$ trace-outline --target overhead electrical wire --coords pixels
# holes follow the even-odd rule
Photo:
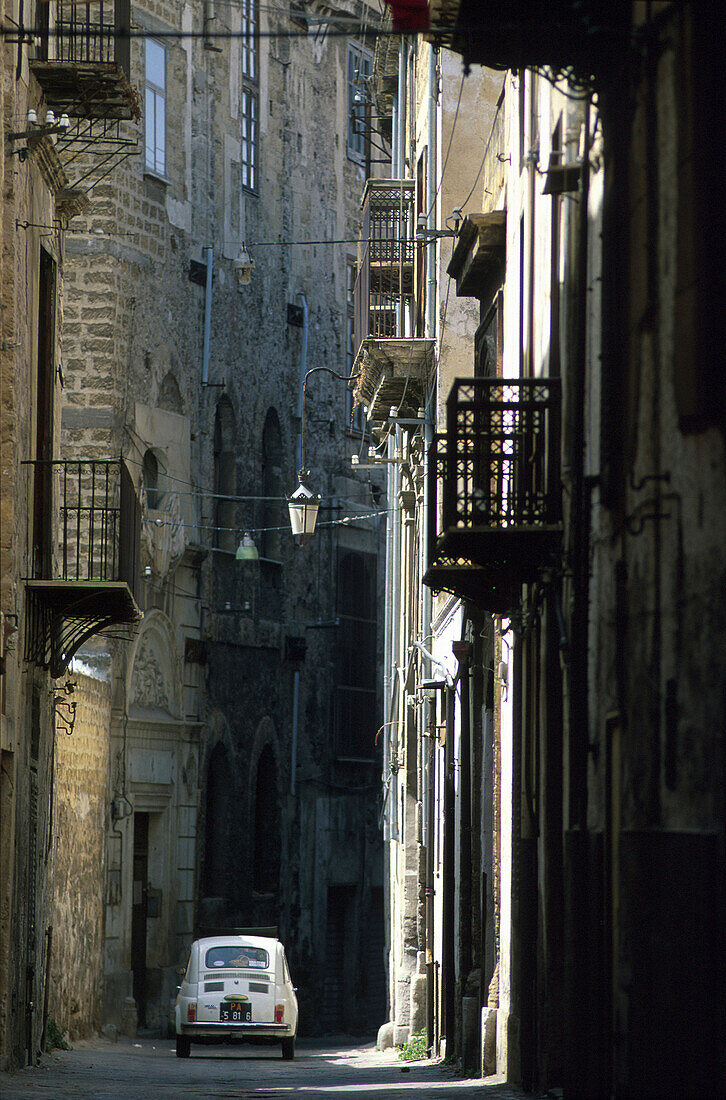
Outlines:
[[[323,24],[316,24],[315,29],[286,31],[282,30],[269,31],[257,30],[251,35],[245,27],[240,30],[225,29],[220,31],[208,30],[152,30],[140,27],[131,27],[118,30],[109,30],[105,37],[112,39],[196,39],[207,41],[215,40],[260,39],[270,40],[313,39],[325,27],[324,33],[326,37],[346,37],[357,36],[364,37],[368,34],[385,37],[400,38],[400,32],[391,30],[377,29],[366,29],[365,25],[358,23],[346,27],[336,28]],[[19,35],[45,40],[59,36],[63,33],[62,28],[28,27],[21,24],[13,26],[2,24],[0,28],[0,36]]]

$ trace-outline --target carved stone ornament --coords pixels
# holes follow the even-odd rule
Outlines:
[[[151,646],[149,638],[145,637],[141,640],[136,655],[132,680],[131,701],[142,707],[169,710],[169,697],[167,687],[159,661]]]

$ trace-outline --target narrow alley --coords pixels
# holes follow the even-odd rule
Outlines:
[[[379,1052],[372,1045],[352,1046],[344,1041],[301,1040],[294,1063],[281,1061],[278,1050],[264,1047],[196,1048],[190,1060],[176,1061],[173,1041],[156,1039],[111,1042],[104,1040],[81,1041],[72,1051],[56,1051],[39,1066],[0,1076],[0,1094],[4,1100],[95,1100],[142,1100],[189,1096],[243,1100],[278,1100],[299,1097],[303,1100],[319,1100],[333,1096],[355,1096],[356,1100],[379,1098],[458,1100],[478,1096],[485,1100],[520,1100],[525,1094],[496,1076],[486,1080],[457,1077],[450,1067],[431,1059],[404,1064],[394,1051]]]
[[[0,1100],[187,1097],[546,1097],[550,1100],[720,1100],[726,1093],[726,269],[716,231],[726,176],[724,17],[717,3],[653,0],[0,0]]]

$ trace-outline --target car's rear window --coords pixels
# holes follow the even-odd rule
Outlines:
[[[237,968],[244,967],[264,970],[269,968],[269,954],[265,949],[248,945],[223,945],[208,949],[206,956],[206,969]]]

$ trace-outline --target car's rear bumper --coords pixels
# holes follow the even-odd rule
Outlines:
[[[178,1029],[177,1033],[192,1040],[196,1038],[203,1039],[222,1039],[233,1038],[254,1040],[255,1037],[264,1038],[285,1038],[293,1034],[292,1025],[283,1023],[279,1024],[266,1022],[254,1023],[221,1023],[213,1022],[197,1022],[193,1024],[183,1025]]]

